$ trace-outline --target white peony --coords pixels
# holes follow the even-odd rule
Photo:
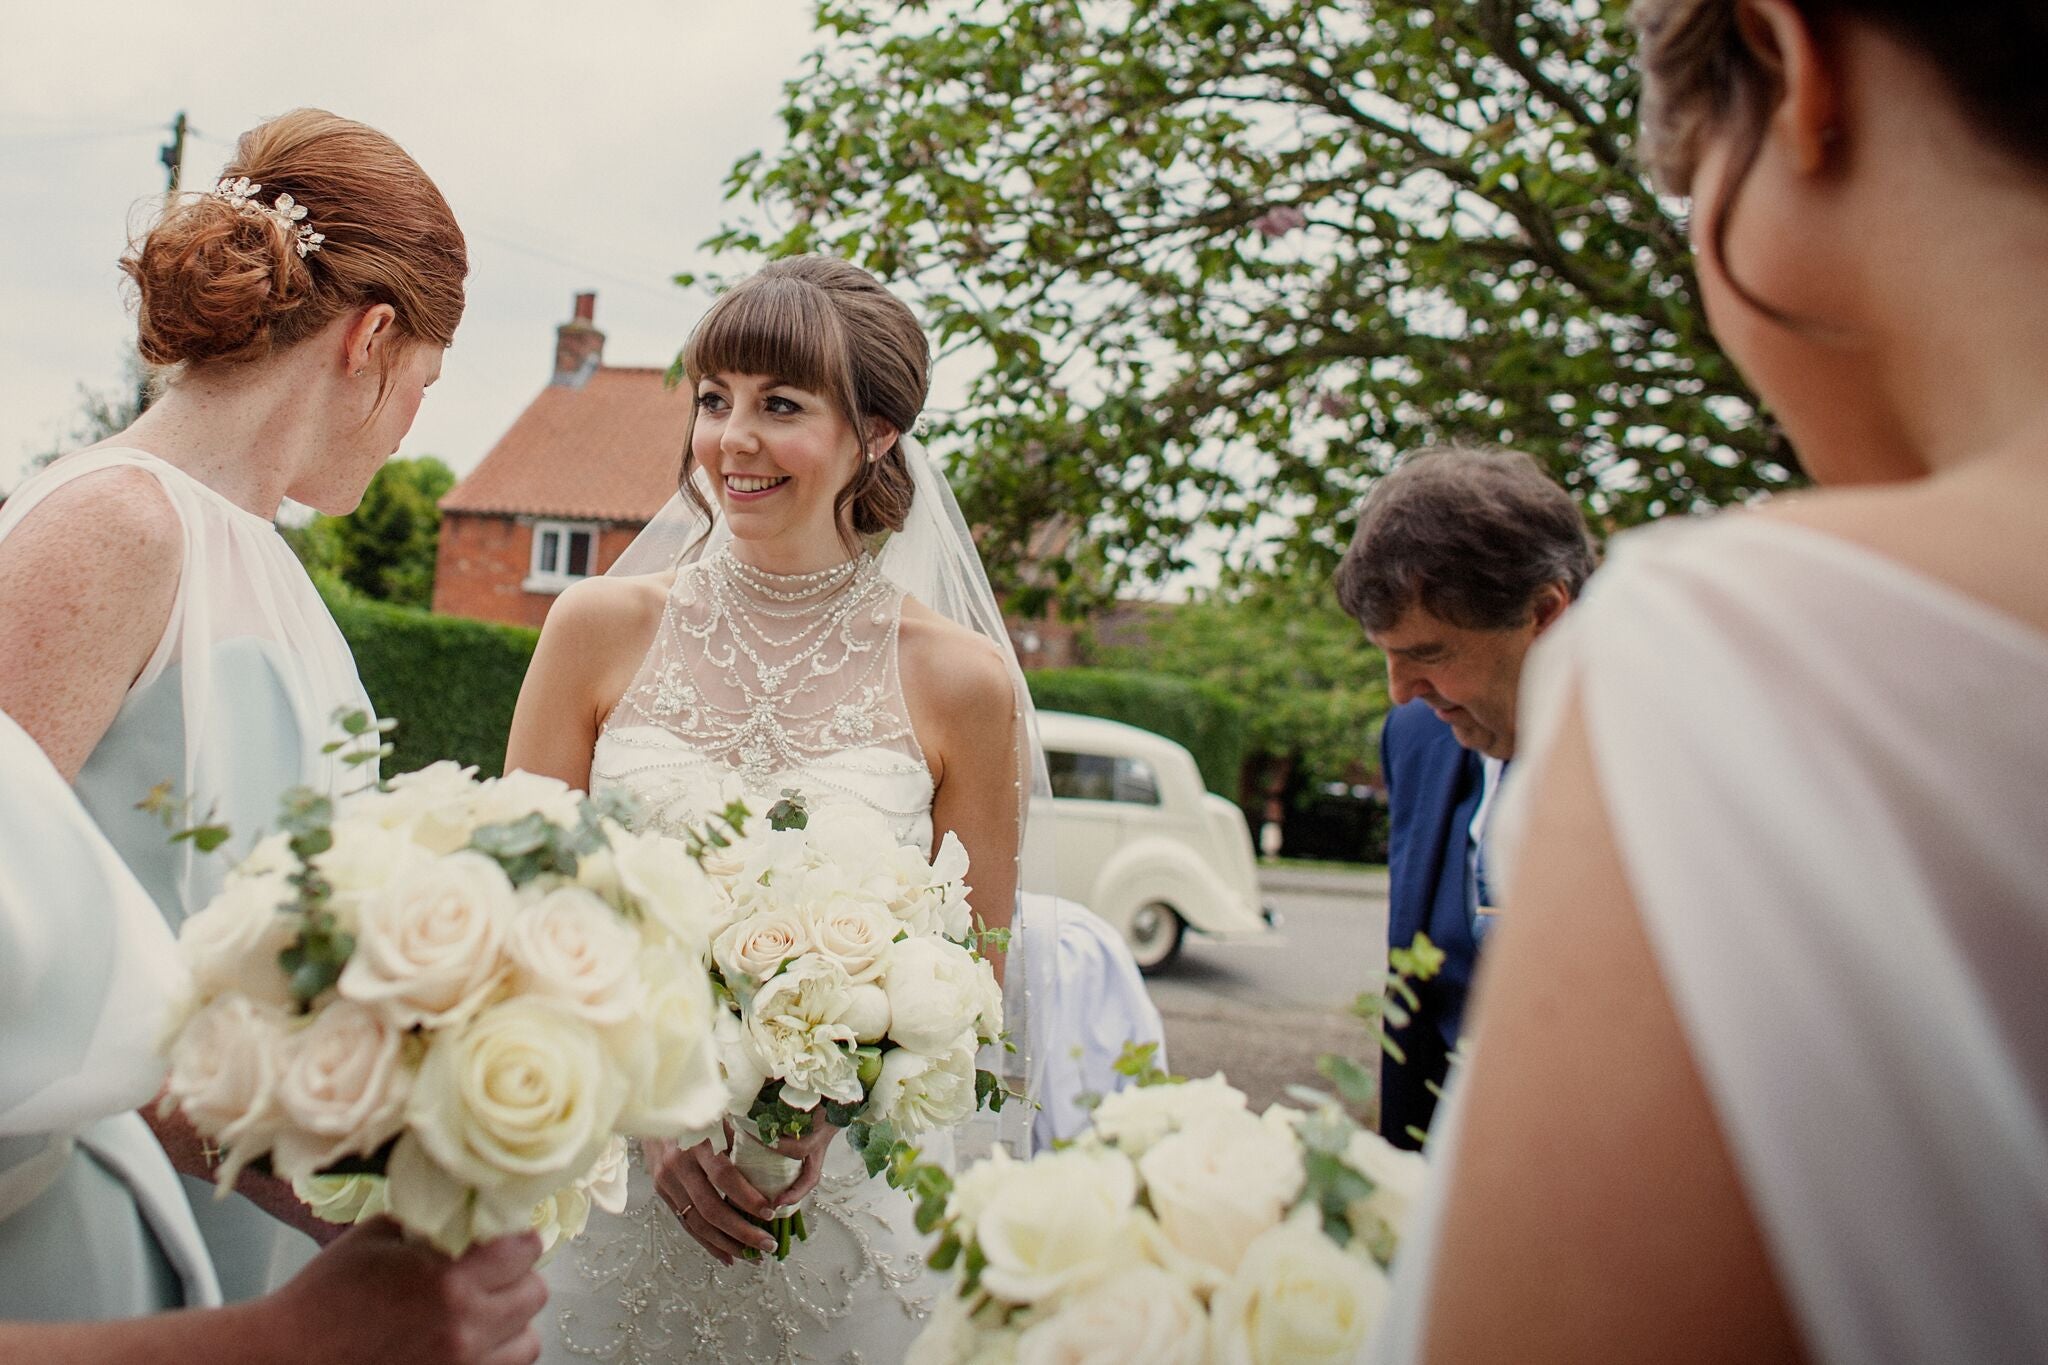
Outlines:
[[[812,1108],[825,1096],[846,1103],[860,1102],[863,1092],[859,1080],[855,1032],[843,1021],[853,1002],[853,987],[837,964],[818,957],[804,957],[763,986],[748,1006],[745,1037],[747,1048],[757,1065],[769,1076],[782,1081],[782,1099],[794,1109]]]
[[[1199,1119],[1220,1112],[1247,1112],[1247,1098],[1218,1074],[1203,1079],[1177,1083],[1133,1087],[1107,1095],[1095,1111],[1092,1122],[1094,1133],[1136,1159],[1157,1141]]]
[[[1378,1268],[1344,1252],[1321,1233],[1314,1210],[1304,1210],[1252,1242],[1233,1277],[1211,1301],[1213,1357],[1220,1365],[1347,1365],[1357,1357],[1384,1310],[1388,1294],[1387,1278]]]
[[[621,891],[636,901],[649,923],[693,951],[702,951],[712,937],[715,914],[723,897],[680,841],[653,833],[629,834],[613,833],[610,848],[604,851],[616,873]]]
[[[296,1183],[349,1155],[369,1155],[401,1129],[414,1074],[405,1059],[405,1036],[374,1008],[344,999],[332,1001],[286,1041],[276,1092],[278,1106],[289,1123],[277,1134],[272,1162],[279,1175]]]
[[[737,991],[772,977],[791,959],[800,958],[813,948],[810,923],[800,910],[789,908],[770,908],[736,921],[719,934],[712,945],[712,955],[727,983]]]
[[[720,1067],[721,1057],[714,1030],[716,1021],[733,1019],[715,1006],[706,974],[699,959],[672,946],[653,946],[642,951],[637,968],[645,988],[637,1014],[606,1033],[626,1079],[628,1097],[617,1123],[619,1131],[636,1136],[696,1139],[711,1134],[725,1113],[729,1095]],[[761,1083],[757,1078],[746,1099],[750,1102]]]
[[[507,972],[501,954],[505,927],[516,903],[514,889],[496,862],[474,852],[457,852],[430,863],[405,881],[367,900],[358,928],[356,949],[339,980],[341,995],[385,1008],[400,1026],[449,1027],[477,1012],[501,985]]]
[[[640,983],[636,961],[642,944],[640,933],[611,906],[588,890],[574,886],[559,886],[522,906],[512,917],[505,936],[505,955],[512,968],[512,984],[518,992],[557,1000],[596,1024],[614,1024],[631,1017],[639,1003]]]
[[[889,1000],[885,991],[874,985],[857,985],[852,988],[852,998],[842,1022],[852,1029],[858,1043],[870,1044],[880,1042],[888,1032],[891,1020]]]
[[[902,927],[882,906],[870,900],[849,896],[839,896],[822,903],[811,915],[811,938],[818,952],[838,963],[855,984],[875,982],[883,973],[893,942]]]
[[[973,1115],[977,1107],[975,1053],[971,1045],[936,1058],[904,1048],[892,1049],[883,1055],[880,1074],[870,1092],[869,1114],[873,1119],[891,1124],[899,1136],[906,1137],[959,1124]]]
[[[230,876],[210,903],[185,920],[178,933],[178,949],[198,996],[203,999],[234,991],[262,1004],[284,1008],[294,1004],[287,974],[279,963],[279,954],[293,941],[301,924],[300,916],[280,909],[296,905],[296,893],[281,870]]]
[[[1099,1280],[1136,1258],[1137,1237],[1132,1214],[1138,1178],[1130,1160],[1110,1149],[1073,1147],[1020,1164],[990,1194],[974,1222],[974,1240],[985,1260],[980,1286],[1011,1304],[1031,1304]]]
[[[890,1036],[902,1046],[934,1055],[946,1054],[976,1036],[993,1037],[1001,1030],[1002,994],[991,965],[956,945],[937,938],[914,937],[896,945],[888,959],[883,981],[891,1009]]]
[[[720,1074],[728,1095],[728,1113],[744,1116],[751,1108],[770,1076],[748,1045],[746,1025],[737,1017],[721,1008],[717,1014],[712,1037]]]
[[[1116,1271],[1107,1278],[1059,1300],[1053,1310],[1023,1331],[1017,1344],[1018,1365],[1205,1365],[1210,1324],[1201,1302],[1182,1279],[1155,1266],[1139,1264]]]
[[[1279,1222],[1303,1186],[1304,1174],[1298,1139],[1285,1124],[1267,1122],[1247,1112],[1226,1110],[1204,1116],[1153,1144],[1137,1162],[1145,1183],[1149,1203],[1167,1241],[1179,1252],[1227,1275],[1235,1269],[1249,1244]]]
[[[520,997],[488,1008],[459,1029],[436,1039],[420,1070],[408,1109],[409,1127],[433,1163],[456,1181],[477,1191],[476,1236],[490,1236],[525,1225],[535,1204],[586,1173],[610,1144],[624,1099],[623,1083],[590,1023],[551,1001]],[[402,1188],[394,1186],[393,1203],[399,1207]]]
[[[275,1097],[288,1021],[282,1010],[260,1005],[239,994],[226,994],[207,1004],[186,1021],[169,1046],[167,1088],[200,1133],[231,1151],[218,1176],[224,1188],[232,1184],[235,1173],[267,1145],[280,1122]]]

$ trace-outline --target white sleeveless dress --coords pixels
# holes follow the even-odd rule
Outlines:
[[[336,792],[375,775],[346,769],[319,749],[337,734],[331,718],[337,709],[370,709],[347,645],[304,570],[270,523],[168,463],[141,450],[107,447],[66,456],[22,484],[0,508],[0,539],[13,532],[56,488],[107,469],[136,468],[156,478],[182,524],[182,561],[177,593],[163,636],[73,785],[79,799],[151,896],[172,930],[209,900],[234,862],[276,820],[281,793],[301,783]],[[237,1196],[217,1202],[209,1183],[184,1181],[229,1301],[252,1297],[311,1257],[314,1243]],[[173,845],[161,821],[135,808],[155,785],[168,781],[193,809],[233,828],[232,842],[212,855],[199,854],[189,841]]]
[[[898,838],[931,852],[934,785],[904,704],[896,661],[904,594],[866,558],[818,575],[779,579],[749,569],[721,550],[679,570],[651,650],[596,741],[591,790],[621,790],[639,802],[649,827],[679,834],[739,793],[759,812],[790,789],[816,800],[856,800],[884,814]],[[806,1204],[810,1235],[787,1259],[719,1265],[691,1239],[636,1164],[624,1215],[594,1213],[588,1231],[546,1268],[551,1299],[540,1320],[549,1362],[590,1360],[640,1365],[674,1362],[895,1362],[904,1356],[935,1296],[908,1198],[866,1172],[843,1138],[829,1149],[823,1180]]]
[[[1828,1364],[2048,1360],[2048,636],[1875,552],[1787,522],[1730,514],[1710,523],[1663,526],[1622,537],[1584,599],[1534,652],[1522,697],[1525,773],[1539,769],[1574,686],[1614,836],[1636,906],[1808,1351]],[[1445,1189],[1437,1185],[1402,1249],[1391,1311],[1373,1345],[1377,1361],[1419,1361]],[[1497,832],[1510,905],[1528,789],[1510,780]],[[1463,1116],[1456,1084],[1431,1148],[1437,1170],[1451,1170]]]

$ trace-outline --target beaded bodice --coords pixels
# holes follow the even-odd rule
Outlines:
[[[930,850],[933,782],[905,706],[898,670],[898,638],[904,595],[866,555],[814,574],[771,575],[744,563],[724,547],[678,570],[653,642],[633,682],[604,724],[593,755],[592,790],[620,787],[642,804],[650,827],[678,833],[722,805],[735,790],[759,803],[796,789],[816,799],[856,799],[888,817],[898,837]]]

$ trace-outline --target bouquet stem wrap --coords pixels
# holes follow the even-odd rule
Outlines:
[[[749,1182],[769,1200],[777,1201],[801,1174],[802,1161],[784,1155],[760,1141],[757,1136],[743,1128],[734,1130],[729,1156]],[[807,1230],[800,1206],[778,1209],[778,1214],[763,1225],[777,1238],[776,1258],[786,1259],[794,1242],[806,1239]]]

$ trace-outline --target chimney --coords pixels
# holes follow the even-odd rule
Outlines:
[[[555,362],[551,385],[581,388],[601,364],[605,335],[594,326],[595,292],[582,292],[575,295],[573,319],[558,328]]]

